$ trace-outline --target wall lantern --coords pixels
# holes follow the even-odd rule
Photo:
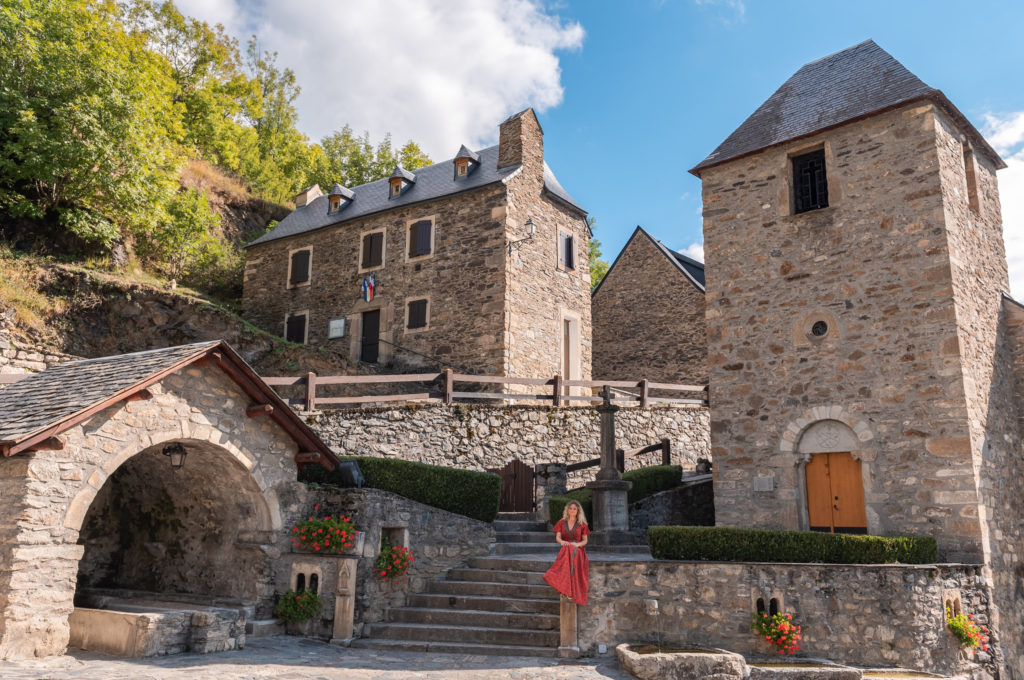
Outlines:
[[[184,464],[187,455],[187,451],[181,443],[174,443],[168,445],[163,448],[163,455],[168,456],[173,470],[178,470],[182,468]]]
[[[508,242],[508,251],[511,256],[513,250],[520,248],[522,244],[533,239],[536,231],[536,227],[531,217],[524,224],[528,235],[524,238]]]

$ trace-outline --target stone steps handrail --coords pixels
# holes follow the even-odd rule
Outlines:
[[[274,387],[305,386],[304,399],[285,399],[289,404],[302,406],[305,411],[314,411],[317,406],[365,404],[383,402],[406,401],[452,403],[456,400],[535,400],[551,402],[556,408],[573,402],[596,403],[603,399],[593,393],[606,387],[636,389],[637,395],[621,395],[612,401],[617,403],[638,405],[642,408],[654,404],[707,405],[707,386],[651,382],[645,379],[636,381],[598,380],[567,380],[559,375],[549,378],[515,378],[507,376],[485,376],[456,373],[449,368],[439,372],[389,375],[319,376],[311,371],[304,376],[262,377],[265,383]],[[422,385],[419,391],[395,394],[330,397],[317,395],[317,387],[331,385],[383,385],[397,383],[418,383]],[[537,389],[534,393],[496,392],[456,390],[455,383],[486,385],[512,386],[550,388],[550,391]],[[679,393],[697,393],[693,396],[668,397],[651,395],[651,389]],[[571,388],[591,388],[591,394],[571,394]],[[429,389],[436,382],[438,389]]]

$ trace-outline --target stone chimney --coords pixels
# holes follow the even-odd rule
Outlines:
[[[499,148],[497,165],[498,169],[522,163],[526,172],[543,172],[543,132],[532,107],[512,116],[500,124]]]
[[[314,199],[323,195],[322,191],[318,184],[314,184],[301,192],[295,197],[294,201],[296,208],[304,207],[313,201]]]

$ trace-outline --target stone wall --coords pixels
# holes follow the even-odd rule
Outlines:
[[[908,566],[900,565],[856,566],[747,563],[641,562],[591,562],[589,606],[577,608],[579,645],[583,654],[595,654],[598,644],[663,641],[675,647],[712,646],[747,655],[772,653],[769,645],[752,632],[750,625],[758,597],[768,606],[771,598],[777,598],[781,612],[791,613],[802,629],[801,655],[861,666],[897,666],[946,675],[977,669],[976,665],[958,663],[959,644],[946,630],[943,615],[944,597],[960,597],[963,613],[971,613],[983,624],[988,622],[988,594],[978,567],[951,565]],[[989,673],[995,673],[990,653],[977,655]],[[657,616],[648,615],[646,600],[657,600]]]
[[[360,636],[364,624],[384,621],[387,608],[405,605],[408,594],[423,591],[427,582],[439,578],[453,568],[464,566],[470,557],[488,555],[495,540],[493,525],[428,506],[389,492],[373,489],[322,489],[308,490],[303,505],[309,514],[328,515],[343,514],[352,518],[357,529],[366,533],[356,577],[355,635]],[[382,535],[388,535],[393,542],[403,542],[412,552],[415,559],[405,579],[392,582],[378,578],[373,568],[379,553]],[[321,614],[325,618],[334,617],[332,600]],[[288,589],[286,574],[278,578],[278,590]]]
[[[501,406],[429,405],[325,410],[309,416],[308,421],[321,438],[340,456],[371,456],[390,457],[474,470],[501,468],[511,460],[518,459],[530,465],[541,463],[573,463],[599,457],[599,415],[594,408],[574,407],[556,409],[540,406]],[[644,447],[667,437],[672,440],[672,463],[693,469],[698,458],[709,458],[708,413],[705,407],[681,407],[622,408],[616,414],[617,446],[624,449]],[[597,467],[570,474],[569,487],[573,488],[592,478]],[[660,451],[627,461],[628,469],[660,461]]]
[[[0,374],[13,374],[37,372],[59,363],[75,360],[80,358],[43,348],[39,346],[16,338],[10,330],[3,328],[0,323]],[[4,384],[0,384],[1,390]]]
[[[702,171],[707,282],[707,307],[716,515],[720,525],[794,529],[807,528],[800,437],[815,421],[832,419],[846,424],[859,440],[868,530],[876,534],[923,534],[937,536],[941,559],[981,562],[984,554],[968,414],[958,324],[951,259],[961,256],[947,233],[936,107],[928,103],[906,106]],[[791,154],[824,147],[828,175],[829,207],[800,214],[791,214]],[[815,321],[826,322],[828,332],[820,338],[810,332]]]
[[[630,530],[644,534],[649,526],[715,526],[714,494],[710,475],[702,475],[700,479],[690,480],[675,488],[657,493],[631,504],[629,508],[629,518]]]
[[[505,323],[503,317],[505,291],[504,186],[500,184],[384,212],[328,228],[254,246],[247,252],[243,301],[246,318],[265,330],[282,336],[287,315],[308,310],[307,325],[308,343],[325,346],[358,361],[362,312],[380,310],[380,338],[464,368],[491,374],[502,374],[505,358]],[[372,272],[376,279],[375,298],[365,303],[361,293],[360,252],[363,233],[378,229],[385,229],[384,265]],[[407,262],[409,222],[433,217],[433,250],[431,256]],[[288,287],[290,251],[311,247],[310,285]],[[429,296],[428,328],[406,330],[406,299]],[[426,360],[382,342],[380,363],[410,368],[421,364]],[[346,317],[346,337],[328,340],[327,333],[329,319]]]
[[[592,297],[594,336],[593,375],[600,380],[638,380],[645,378],[652,381],[691,384],[707,384],[707,346],[704,293],[668,257],[643,230],[637,229]]]

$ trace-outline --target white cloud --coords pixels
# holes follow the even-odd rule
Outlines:
[[[694,0],[696,5],[708,7],[723,7],[728,11],[724,13],[720,17],[723,23],[728,24],[735,22],[744,22],[746,9],[744,0]]]
[[[679,251],[680,253],[703,263],[704,261],[704,248],[702,243],[694,242],[685,248]]]
[[[453,156],[462,142],[476,148],[497,141],[497,124],[510,114],[532,105],[539,112],[559,104],[563,97],[558,51],[580,49],[585,35],[581,26],[549,13],[541,0],[480,0],[470,3],[454,3],[447,0],[406,0],[347,2],[332,0],[251,3],[240,0],[180,0],[181,10],[206,21],[220,22],[244,44],[251,32],[257,34],[261,49],[279,53],[279,64],[293,70],[303,91],[297,102],[300,129],[315,140],[349,123],[358,134],[367,129],[375,140],[390,131],[398,144],[413,138],[436,160]]]
[[[1008,264],[1011,293],[1019,300],[1024,296],[1024,111],[1000,116],[989,114],[984,116],[983,132],[988,140],[1003,157],[1008,167],[998,173],[999,191],[1001,202],[1004,239]]]

